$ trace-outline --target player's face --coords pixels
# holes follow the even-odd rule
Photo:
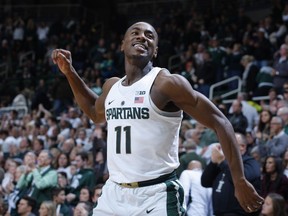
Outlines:
[[[133,25],[128,29],[122,42],[122,46],[121,48],[128,57],[146,57],[150,60],[154,57],[158,56],[157,55],[157,50],[158,36],[155,30],[150,24],[144,22],[140,22]]]

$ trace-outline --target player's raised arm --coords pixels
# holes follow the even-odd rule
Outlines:
[[[66,76],[72,90],[77,103],[86,115],[90,118],[96,123],[105,121],[104,106],[105,98],[112,84],[116,82],[113,78],[103,86],[103,92],[100,97],[92,91],[84,82],[79,76],[72,65],[72,59],[70,51],[61,49],[55,49],[52,53],[52,58],[54,63],[57,64],[62,73]]]

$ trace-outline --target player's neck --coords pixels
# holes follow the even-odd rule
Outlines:
[[[131,85],[139,80],[152,70],[153,67],[152,62],[148,62],[148,63],[144,68],[140,68],[134,65],[126,65],[125,72],[126,70],[126,78],[123,82],[123,85],[127,86]]]

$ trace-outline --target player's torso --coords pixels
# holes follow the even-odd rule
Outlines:
[[[181,112],[170,114],[170,116],[159,114],[160,110],[157,111],[157,107],[151,101],[149,93],[160,68],[153,68],[147,75],[130,86],[124,86],[121,84],[124,78],[115,83],[110,90],[107,96],[105,103],[106,118],[108,125],[108,166],[111,179],[118,182],[126,182],[141,181],[158,177],[164,173],[169,173],[178,166],[178,138],[179,128],[182,117]]]

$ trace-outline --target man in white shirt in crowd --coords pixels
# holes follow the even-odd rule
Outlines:
[[[187,169],[182,172],[179,180],[180,180],[184,190],[184,195],[187,208],[187,216],[197,215],[208,216],[212,216],[213,214],[212,203],[212,189],[210,188],[204,188],[201,184],[201,176],[203,171],[201,162],[200,162],[196,160],[192,160],[189,164]]]

